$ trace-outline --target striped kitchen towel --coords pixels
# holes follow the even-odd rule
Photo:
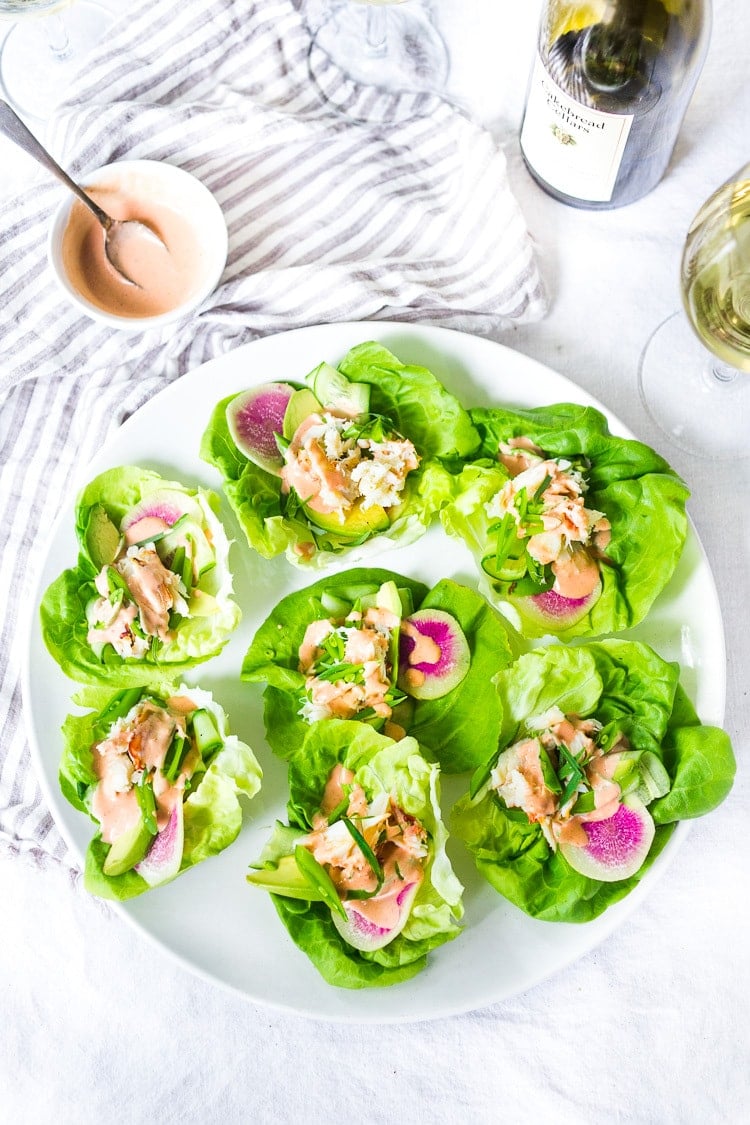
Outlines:
[[[47,532],[73,480],[112,430],[162,387],[188,369],[259,336],[313,323],[377,318],[415,320],[484,329],[537,318],[545,311],[544,297],[524,222],[509,187],[504,159],[489,134],[454,107],[432,94],[392,96],[351,84],[325,57],[313,52],[304,16],[289,0],[136,0],[78,79],[49,129],[49,145],[75,177],[119,158],[154,158],[174,163],[194,173],[213,191],[224,211],[230,232],[229,259],[220,286],[195,314],[163,330],[129,336],[103,327],[74,311],[59,292],[44,259],[50,214],[65,192],[56,181],[37,177],[31,190],[0,208],[0,274],[3,290],[0,314],[0,648],[0,845],[31,857],[68,860],[67,850],[45,807],[32,769],[23,726],[17,642],[22,604]],[[350,111],[349,119],[330,111],[319,90],[328,89]]]

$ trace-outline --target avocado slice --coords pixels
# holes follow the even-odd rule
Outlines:
[[[112,844],[103,864],[104,875],[113,876],[120,875],[130,870],[144,858],[154,838],[153,834],[147,826],[142,810],[138,821],[129,829],[118,837]]]
[[[288,402],[284,416],[282,432],[284,438],[288,441],[292,440],[296,431],[302,423],[312,414],[321,412],[323,408],[317,397],[307,387],[294,392]]]
[[[345,539],[357,539],[367,534],[374,534],[389,529],[390,522],[386,509],[374,504],[366,509],[361,508],[361,501],[357,501],[347,513],[343,522],[339,521],[337,513],[322,513],[314,510],[308,505],[303,505],[303,509],[310,522],[322,530],[333,533]]]
[[[281,857],[276,868],[264,868],[252,871],[246,878],[249,883],[260,887],[272,893],[308,901],[323,901],[323,894],[311,885],[310,881],[302,874],[293,855]]]
[[[97,504],[91,508],[84,536],[86,550],[93,564],[99,569],[112,563],[119,553],[123,540],[119,530],[101,505]]]
[[[400,627],[403,612],[401,598],[396,584],[392,579],[382,584],[377,593],[375,601],[376,607],[393,613],[398,620],[398,624],[392,631],[390,636],[388,657],[391,670],[391,680],[395,684],[398,676],[399,668]]]
[[[343,413],[354,416],[368,413],[370,406],[370,385],[365,383],[353,383],[332,365],[322,362],[308,378],[311,382],[315,395],[324,406],[333,409],[339,408]]]

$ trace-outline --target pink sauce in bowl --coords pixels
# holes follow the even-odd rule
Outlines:
[[[53,221],[48,248],[50,263],[67,296],[93,319],[133,332],[161,326],[188,314],[202,303],[217,285],[226,262],[228,243],[226,226],[221,209],[207,188],[190,174],[171,165],[155,161],[122,161],[87,175],[83,186],[97,203],[115,219],[137,219],[154,229],[165,244],[166,249],[147,239],[132,239],[126,269],[139,284],[131,285],[121,278],[109,263],[104,252],[104,231],[93,215],[74,197],[64,200]]]

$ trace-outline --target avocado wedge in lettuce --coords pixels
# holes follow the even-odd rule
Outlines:
[[[662,850],[678,820],[700,816],[714,809],[730,792],[736,765],[728,735],[718,728],[701,724],[679,681],[679,667],[664,661],[645,644],[612,639],[569,648],[555,645],[527,653],[494,677],[503,715],[498,750],[475,775],[470,792],[453,807],[451,828],[473,854],[478,870],[498,892],[533,917],[549,921],[586,922],[632,891]],[[646,858],[631,876],[613,881],[589,877],[570,865],[561,846],[553,847],[539,820],[532,822],[523,807],[526,796],[507,801],[496,786],[498,761],[505,750],[535,736],[556,711],[582,720],[593,719],[602,727],[594,737],[605,752],[625,748],[613,777],[621,789],[619,800],[645,810],[653,836]],[[572,771],[539,754],[545,785],[537,784],[547,798],[554,788],[558,794]],[[516,793],[526,782],[516,773]],[[501,789],[507,799],[511,789]]]
[[[395,742],[361,723],[337,719],[315,723],[289,764],[288,825],[278,825],[248,877],[249,882],[272,893],[276,910],[295,944],[304,951],[327,982],[335,986],[353,989],[391,985],[411,978],[425,967],[429,952],[460,934],[462,888],[454,873],[445,850],[447,836],[439,805],[439,766],[426,761],[413,737]],[[371,808],[390,800],[406,822],[418,827],[424,841],[423,876],[397,936],[377,950],[361,950],[344,939],[332,916],[343,909],[325,865],[311,864],[312,852],[299,844],[319,822],[318,817],[333,770],[341,766],[352,775],[345,792],[361,791]],[[365,822],[341,806],[327,818],[330,823],[347,815],[355,834],[367,831]],[[306,862],[295,860],[301,846]],[[358,858],[365,863],[364,852]]]
[[[241,613],[232,596],[232,575],[228,566],[229,542],[218,515],[219,497],[209,490],[187,487],[138,466],[125,466],[103,472],[83,488],[76,501],[76,533],[79,544],[78,564],[62,573],[46,590],[40,608],[42,632],[48,650],[66,674],[77,682],[127,687],[179,676],[192,667],[218,654],[240,621]],[[171,591],[169,611],[162,616],[162,629],[148,617],[159,599],[144,586],[141,575],[149,573],[148,562],[158,582],[167,582]],[[119,653],[111,642],[98,639],[110,635],[123,649]],[[130,545],[127,538],[137,539],[143,532],[144,539]],[[135,592],[140,578],[142,593]]]
[[[262,771],[251,749],[229,732],[228,717],[210,693],[197,687],[164,683],[118,691],[100,687],[84,687],[73,699],[86,712],[67,715],[62,729],[64,744],[59,770],[59,784],[64,797],[76,808],[90,817],[98,827],[86,854],[84,885],[89,892],[106,899],[127,900],[148,891],[229,846],[240,832],[243,817],[239,797],[253,798],[261,787]],[[114,839],[105,843],[98,814],[104,808],[104,819],[114,817]],[[165,787],[170,787],[180,806],[168,814],[161,809]],[[105,768],[104,750],[115,739],[118,752]],[[150,740],[160,764],[149,767],[150,752],[144,746]],[[170,739],[164,757],[157,749],[161,722],[163,745]],[[106,773],[109,789],[98,800],[97,791]]]
[[[229,396],[217,404],[201,441],[201,458],[216,467],[223,477],[223,489],[252,549],[268,559],[285,552],[289,562],[304,567],[323,567],[369,539],[404,545],[419,538],[451,494],[451,468],[475,452],[479,439],[466,411],[426,368],[403,364],[380,344],[369,342],[351,349],[335,369],[329,368],[339,385],[349,389],[347,407],[362,394],[368,401],[368,411],[360,420],[412,442],[420,461],[417,469],[408,472],[398,504],[382,509],[362,507],[363,523],[358,534],[344,533],[330,516],[318,527],[296,494],[283,491],[281,476],[253,462],[241,451],[232,435],[227,412],[236,396]],[[319,385],[320,366],[307,377],[308,390]],[[289,445],[290,435],[278,434],[282,447]],[[379,519],[368,517],[377,510]]]
[[[485,760],[496,744],[500,719],[500,702],[490,678],[513,659],[507,630],[500,617],[477,592],[446,578],[430,590],[422,583],[382,568],[354,568],[323,579],[282,599],[258,630],[244,659],[241,676],[247,682],[267,682],[264,695],[266,736],[273,751],[282,758],[292,757],[310,729],[310,721],[300,713],[306,706],[305,674],[300,670],[300,649],[308,626],[317,621],[343,622],[347,614],[377,600],[381,590],[392,591],[399,617],[406,618],[415,611],[447,614],[466,638],[470,655],[469,667],[457,685],[438,698],[418,699],[399,689],[398,668],[389,664],[393,681],[392,720],[434,755],[444,772],[454,773],[473,768]],[[361,720],[382,730],[385,720],[367,712]],[[362,668],[353,666],[339,673],[343,680],[350,673],[361,679]],[[398,653],[398,634],[393,641]],[[385,734],[391,729],[386,721]]]
[[[659,455],[642,443],[610,434],[605,416],[593,408],[564,403],[536,409],[476,409],[469,412],[482,440],[478,453],[455,480],[454,499],[440,512],[443,525],[450,534],[464,539],[475,555],[486,594],[527,638],[553,634],[563,639],[616,633],[640,623],[675,571],[687,534],[686,500],[689,494],[686,485]],[[518,541],[501,544],[500,521],[486,510],[511,478],[508,470],[498,459],[500,444],[520,441],[532,442],[546,458],[558,458],[582,473],[585,507],[602,515],[612,530],[607,545],[593,551],[599,569],[600,587],[585,598],[568,602],[555,596],[550,565],[536,566],[523,551],[513,550]],[[508,549],[520,558],[506,558]]]

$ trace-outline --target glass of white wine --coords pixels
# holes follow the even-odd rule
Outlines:
[[[721,460],[750,457],[750,162],[723,184],[702,206],[688,231],[681,262],[680,287],[691,333],[681,314],[674,314],[654,332],[641,358],[639,381],[642,400],[654,420],[676,444],[691,453]]]
[[[22,116],[45,119],[64,97],[71,79],[90,49],[100,41],[113,20],[113,13],[95,0],[12,0],[0,0],[0,22],[9,21],[13,25],[4,34],[0,48],[0,85],[5,97]]]
[[[334,63],[345,76],[358,82],[393,93],[410,92],[439,92],[446,84],[449,67],[448,49],[432,20],[429,8],[419,0],[329,0],[322,19],[314,30],[310,58],[310,74],[329,106],[347,116],[351,115],[348,92],[326,82],[315,57],[319,51]]]

